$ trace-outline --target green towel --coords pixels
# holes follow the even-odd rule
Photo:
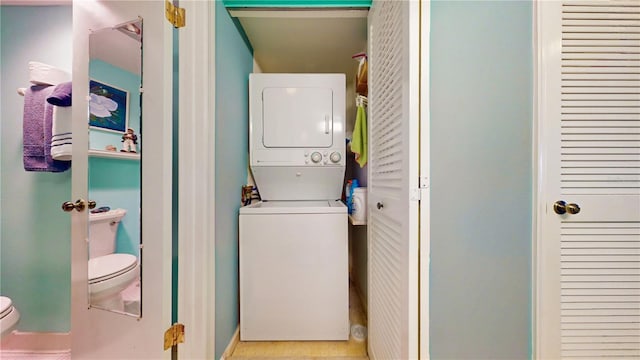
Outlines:
[[[355,158],[361,168],[364,167],[367,162],[367,151],[368,147],[367,132],[367,125],[366,112],[363,106],[357,106],[357,115],[351,142],[351,150],[356,154]]]

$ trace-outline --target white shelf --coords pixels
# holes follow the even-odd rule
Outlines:
[[[349,221],[352,225],[357,226],[363,225],[367,225],[367,222],[365,221],[357,220],[352,217],[352,215],[349,215]]]
[[[90,149],[88,151],[89,157],[110,158],[110,159],[133,160],[140,160],[140,153],[133,153],[116,151],[98,150]]]

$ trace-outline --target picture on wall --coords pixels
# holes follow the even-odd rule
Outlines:
[[[90,127],[101,130],[124,133],[127,129],[128,125],[128,116],[129,92],[95,80],[90,80],[89,89],[90,96],[89,105],[89,123]]]

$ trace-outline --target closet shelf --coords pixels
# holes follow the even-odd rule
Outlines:
[[[367,225],[367,221],[358,220],[354,219],[352,215],[349,215],[349,221],[352,225],[357,226],[363,225]]]
[[[109,158],[111,159],[134,160],[140,160],[140,154],[138,153],[119,152],[103,150],[99,150],[89,149],[88,152],[89,157]]]

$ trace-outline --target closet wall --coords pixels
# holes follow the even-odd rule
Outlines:
[[[0,207],[0,294],[10,297],[22,315],[17,330],[32,332],[65,332],[70,330],[70,217],[60,209],[62,202],[71,200],[71,171],[60,173],[25,172],[22,161],[22,128],[23,98],[16,93],[16,88],[29,86],[28,61],[39,61],[55,66],[70,72],[72,67],[72,6],[30,7],[1,5],[0,10],[0,61],[1,65],[0,132],[1,136],[0,167],[1,198]]]
[[[215,252],[215,315],[216,319],[215,334],[215,358],[219,359],[229,343],[239,324],[238,273],[238,211],[241,201],[241,186],[246,183],[248,158],[248,79],[253,67],[253,51],[242,30],[226,10],[221,1],[216,1],[215,36],[216,55],[215,70],[216,85],[215,120]]]

